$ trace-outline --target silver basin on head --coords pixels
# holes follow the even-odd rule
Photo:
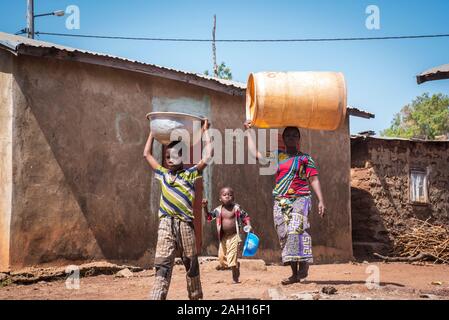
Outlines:
[[[205,119],[194,115],[176,112],[152,112],[147,114],[147,118],[150,122],[150,128],[156,140],[165,145],[169,144],[172,140],[171,139],[172,134],[176,137],[181,136],[187,132],[190,137],[190,143],[191,145],[195,144],[201,140],[201,127]],[[195,126],[195,129],[200,131],[194,135],[194,124],[195,120],[199,123]]]

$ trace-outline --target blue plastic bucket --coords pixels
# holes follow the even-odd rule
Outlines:
[[[259,238],[253,233],[247,233],[247,236],[244,245],[243,252],[243,256],[248,257],[253,256],[256,254],[259,244]]]

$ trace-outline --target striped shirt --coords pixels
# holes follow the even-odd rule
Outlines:
[[[276,185],[273,191],[273,196],[278,197],[290,197],[307,196],[311,194],[308,182],[308,178],[319,174],[314,161],[310,155],[299,152],[297,156],[290,157],[287,153],[280,151],[277,152],[278,164],[278,169],[276,175]]]
[[[161,166],[159,166],[155,171],[155,178],[160,181],[162,189],[159,212],[159,217],[167,216],[171,216],[187,222],[192,221],[194,217],[193,212],[193,204],[195,197],[194,182],[195,184],[196,179],[201,178],[201,173],[196,166],[176,172],[176,174],[171,174],[169,170]]]

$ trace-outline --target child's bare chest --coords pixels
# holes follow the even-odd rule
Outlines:
[[[236,224],[235,214],[231,209],[231,211],[224,208],[222,208],[221,215],[221,220],[222,230],[223,230],[225,234],[232,234],[236,233],[236,227],[235,222]]]
[[[235,220],[235,214],[231,209],[231,211],[227,209],[223,208],[221,214],[221,218],[224,220]]]

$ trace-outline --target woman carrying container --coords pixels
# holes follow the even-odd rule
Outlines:
[[[325,207],[318,176],[318,171],[311,156],[299,151],[300,131],[295,127],[286,127],[282,134],[285,150],[278,150],[275,154],[278,161],[278,168],[276,174],[276,183],[273,191],[274,203],[273,214],[275,227],[278,235],[282,252],[282,262],[286,265],[290,265],[293,274],[288,278],[281,281],[283,285],[295,283],[307,277],[309,263],[313,262],[312,249],[312,240],[307,230],[310,226],[308,216],[311,209],[311,186],[318,199],[318,213],[323,218],[325,211]],[[261,152],[256,151],[254,142],[248,134],[249,148],[255,152],[258,159],[262,158]],[[243,124],[247,130],[251,127],[251,121],[247,121]]]

